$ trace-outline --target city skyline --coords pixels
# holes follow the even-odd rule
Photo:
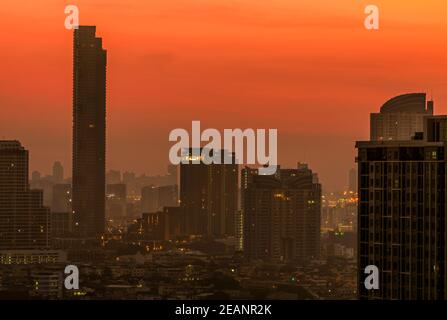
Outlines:
[[[362,114],[374,111],[390,97],[409,92],[427,92],[429,100],[433,96],[438,114],[446,113],[445,83],[443,79],[445,49],[438,41],[447,27],[440,13],[445,5],[438,1],[428,1],[432,6],[396,1],[375,1],[382,10],[382,30],[377,34],[365,32],[362,25],[364,4],[357,1],[328,5],[323,1],[305,1],[299,4],[289,1],[269,2],[256,4],[215,2],[186,5],[185,1],[152,2],[145,4],[113,0],[106,5],[102,2],[74,1],[79,6],[81,24],[98,24],[98,35],[107,39],[103,45],[110,53],[109,63],[112,71],[109,75],[108,156],[107,168],[153,175],[165,172],[169,145],[167,138],[170,130],[177,127],[187,127],[191,120],[202,120],[205,127],[234,128],[279,127],[279,162],[291,167],[296,161],[310,162],[327,190],[342,189],[346,184],[346,174],[354,165],[355,150],[354,141],[368,136],[368,121]],[[0,101],[4,106],[5,117],[0,118],[0,137],[7,139],[17,138],[31,150],[43,150],[32,154],[30,170],[49,171],[53,160],[61,160],[67,172],[71,172],[70,147],[71,33],[63,28],[63,6],[52,0],[47,0],[42,7],[34,8],[31,1],[23,1],[20,6],[6,0],[4,6],[11,15],[0,18],[15,31],[4,35],[5,43],[11,49],[0,54],[6,78],[13,80],[1,82]],[[20,126],[5,119],[17,119],[22,112],[35,115]],[[322,154],[333,153],[333,162],[328,164]],[[160,153],[145,151],[155,146]],[[14,39],[28,39],[19,45]],[[36,14],[42,19],[36,21],[31,17]],[[31,95],[22,95],[26,87]],[[337,43],[330,41],[331,36],[337,38]],[[19,88],[12,83],[22,83]]]
[[[238,1],[172,0],[162,1],[80,0],[64,8],[72,8],[74,25],[54,30],[57,0],[43,0],[43,6],[32,11],[41,18],[35,26],[44,37],[36,39],[30,29],[27,40],[18,44],[24,26],[12,25],[5,44],[13,50],[0,53],[0,62],[9,65],[0,83],[0,106],[6,103],[0,119],[0,299],[129,300],[447,300],[447,157],[447,82],[443,81],[447,48],[437,45],[447,26],[438,11],[399,0],[392,4],[379,0],[373,5],[347,0],[340,5],[321,0],[305,0],[298,4],[291,0]],[[13,24],[29,16],[30,1],[25,0],[16,6],[6,3]],[[439,10],[447,7],[438,0],[427,0]],[[70,65],[70,78],[64,64]],[[65,86],[69,77],[71,92]]]

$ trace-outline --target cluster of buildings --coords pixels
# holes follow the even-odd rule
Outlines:
[[[234,284],[226,294],[237,298],[242,282],[259,290],[265,279],[255,284],[256,274],[251,268],[264,264],[289,265],[306,265],[320,256],[321,186],[316,175],[303,163],[292,169],[279,168],[274,176],[261,175],[256,169],[246,167],[241,170],[234,160],[235,154],[224,150],[213,150],[225,157],[232,157],[231,164],[209,164],[183,161],[179,166],[169,166],[167,175],[154,177],[138,176],[129,172],[105,171],[106,85],[107,54],[94,26],[80,26],[74,33],[73,70],[73,155],[72,178],[65,179],[62,165],[58,162],[54,163],[52,175],[43,177],[36,171],[29,182],[29,151],[18,141],[0,141],[0,295],[5,297],[94,298],[107,297],[111,291],[122,297],[128,297],[122,292],[150,292],[145,297],[161,298],[176,294],[187,298],[214,295],[225,278]],[[68,263],[81,266],[81,289],[72,291],[63,289],[63,270]],[[271,277],[272,282],[282,281],[290,275],[279,273],[278,277]],[[269,281],[268,286],[278,285]],[[222,269],[216,276],[214,271]],[[190,281],[193,285],[184,287]]]
[[[261,298],[286,299],[364,298],[369,299],[447,299],[446,180],[447,116],[433,116],[433,103],[421,92],[394,97],[384,104],[379,113],[371,114],[371,140],[356,142],[358,168],[349,172],[349,186],[343,192],[323,193],[317,175],[305,164],[299,163],[293,168],[278,167],[275,174],[263,175],[255,168],[238,166],[235,161],[218,164],[193,163],[193,149],[179,166],[169,166],[167,175],[157,177],[137,176],[131,172],[105,171],[106,52],[93,27],[80,26],[74,33],[73,82],[73,170],[71,179],[64,179],[62,164],[55,162],[52,175],[43,177],[34,172],[29,182],[29,151],[18,141],[0,140],[0,298],[125,298],[158,299],[171,298],[194,299],[218,298],[223,299]],[[68,263],[81,267],[81,287],[77,291],[63,288],[63,270]],[[364,287],[364,270],[370,264],[379,268],[379,289],[369,290]],[[214,149],[224,157],[235,157],[234,153]]]

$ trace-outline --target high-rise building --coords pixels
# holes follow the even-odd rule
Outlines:
[[[230,236],[234,236],[236,232],[236,216],[238,209],[238,198],[239,190],[238,185],[239,173],[238,166],[235,162],[235,154],[225,154],[226,151],[222,151],[222,158],[230,156],[232,164],[211,164],[208,168],[208,177],[207,182],[208,186],[208,202],[207,206],[208,214],[207,223],[208,221],[207,232],[208,235],[217,236],[225,235]]]
[[[61,184],[63,182],[64,176],[64,170],[62,164],[58,161],[57,161],[53,164],[52,173],[52,178],[53,182],[57,184]]]
[[[379,113],[371,113],[370,118],[370,140],[374,141],[399,140],[411,140],[415,133],[423,131],[424,117],[426,116],[433,115],[433,101],[426,101],[426,93],[412,93],[398,96],[391,99],[382,106]]]
[[[241,170],[241,189],[243,193],[243,190],[247,189],[249,184],[253,182],[253,177],[258,175],[260,170],[248,167],[246,167]],[[244,198],[242,196],[241,201],[243,203]]]
[[[224,150],[220,150],[221,164],[205,164],[201,158],[199,163],[193,163],[193,149],[189,149],[189,155],[184,156],[188,158],[189,162],[180,164],[180,204],[184,211],[186,231],[187,234],[204,235],[214,236],[235,235],[236,227],[235,217],[238,205],[238,167],[235,160],[235,153],[230,153]],[[228,156],[227,162],[232,164],[223,164]]]
[[[447,117],[426,117],[424,134],[418,140],[398,141],[357,141],[358,155],[357,159],[359,176],[358,253],[358,287],[360,299],[397,299],[401,300],[430,299],[447,299],[446,238],[446,198],[446,167]],[[367,290],[364,285],[365,276],[364,271],[368,265],[374,265],[379,269],[380,289]]]
[[[106,83],[106,51],[102,46],[102,39],[95,36],[96,26],[81,26],[74,30],[73,84],[73,195],[74,229],[75,233],[82,237],[98,238],[104,231],[105,223],[105,150]]]
[[[53,244],[56,238],[71,237],[73,230],[73,214],[70,212],[51,212],[51,234],[53,238]]]
[[[259,259],[272,262],[294,262],[303,263],[319,256],[320,248],[320,222],[321,200],[321,187],[312,171],[305,166],[300,164],[298,169],[278,169],[275,175],[251,175],[247,186],[243,191],[243,223],[244,227],[243,240],[244,245],[243,249],[245,257],[250,260],[255,260]]]
[[[19,249],[44,249],[49,246],[50,236],[49,209],[43,206],[43,195],[41,190],[30,190],[28,178],[28,151],[17,141],[0,141],[0,249],[6,250]]]
[[[244,235],[244,210],[243,212],[244,206],[244,196],[245,190],[249,187],[247,186],[253,182],[253,177],[258,175],[259,172],[258,169],[252,168],[246,166],[241,170],[240,195],[241,193],[240,202],[240,207],[241,209],[237,211],[235,219],[236,231],[235,229],[236,235],[235,233],[236,241],[236,250],[243,251]]]

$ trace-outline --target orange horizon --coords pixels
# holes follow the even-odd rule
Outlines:
[[[347,183],[349,169],[354,166],[354,141],[367,139],[369,132],[369,113],[378,111],[381,105],[393,96],[410,92],[425,92],[435,100],[435,114],[446,113],[447,92],[446,71],[447,46],[442,43],[447,27],[443,14],[447,8],[445,1],[431,0],[417,2],[374,0],[369,1],[345,0],[335,2],[328,0],[275,0],[249,1],[162,0],[145,1],[119,0],[73,1],[43,0],[37,5],[31,0],[18,1],[4,0],[1,7],[0,18],[5,27],[0,31],[4,44],[0,56],[0,65],[3,76],[0,81],[0,139],[19,139],[30,152],[30,169],[50,173],[52,161],[61,160],[67,175],[71,175],[72,74],[72,32],[64,28],[64,5],[73,4],[79,7],[81,25],[95,25],[108,53],[107,106],[107,168],[153,174],[165,172],[170,145],[167,134],[174,128],[190,128],[192,120],[201,120],[203,128],[277,128],[279,137],[279,164],[292,167],[297,161],[306,162],[318,174],[326,190],[342,189]],[[363,28],[364,6],[375,3],[380,9],[380,31],[368,31]]]

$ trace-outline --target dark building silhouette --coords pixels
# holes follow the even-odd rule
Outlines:
[[[189,163],[182,163],[180,166],[180,204],[184,211],[185,219],[186,233],[189,234],[215,236],[223,236],[225,235],[234,236],[236,231],[236,224],[235,220],[238,206],[238,166],[235,162],[235,154],[221,150],[220,155],[222,160],[220,164],[205,164],[201,158],[200,163],[193,163],[193,153],[191,148],[188,155],[184,155],[189,159]],[[231,164],[224,164],[225,157],[231,158]]]
[[[425,119],[425,133],[417,135],[418,140],[398,141],[365,141],[357,142],[358,153],[359,191],[358,240],[358,287],[360,299],[382,299],[417,300],[446,299],[446,211],[446,167],[447,117],[430,116]],[[364,285],[365,276],[364,271],[367,265],[375,265],[379,270],[380,286],[375,290],[367,290]]]
[[[106,52],[102,47],[102,39],[95,36],[96,26],[80,26],[74,33],[73,82],[73,195],[74,229],[75,233],[82,237],[98,237],[104,232],[105,222],[105,127],[106,105]]]
[[[44,249],[49,246],[50,234],[49,209],[43,206],[43,195],[41,190],[30,190],[28,178],[28,151],[17,141],[0,141],[0,249],[6,250],[13,249]]]
[[[257,175],[252,171],[246,170],[244,175],[248,178],[247,185],[243,187],[243,223],[244,227],[243,240],[243,245],[244,256],[250,260],[261,260],[273,262],[307,262],[319,256],[320,246],[321,187],[312,171],[305,165],[299,164],[297,169],[278,169],[275,175]]]
[[[62,211],[60,212],[51,212],[51,234],[54,242],[55,238],[72,236],[73,228],[73,216],[71,212]]]

